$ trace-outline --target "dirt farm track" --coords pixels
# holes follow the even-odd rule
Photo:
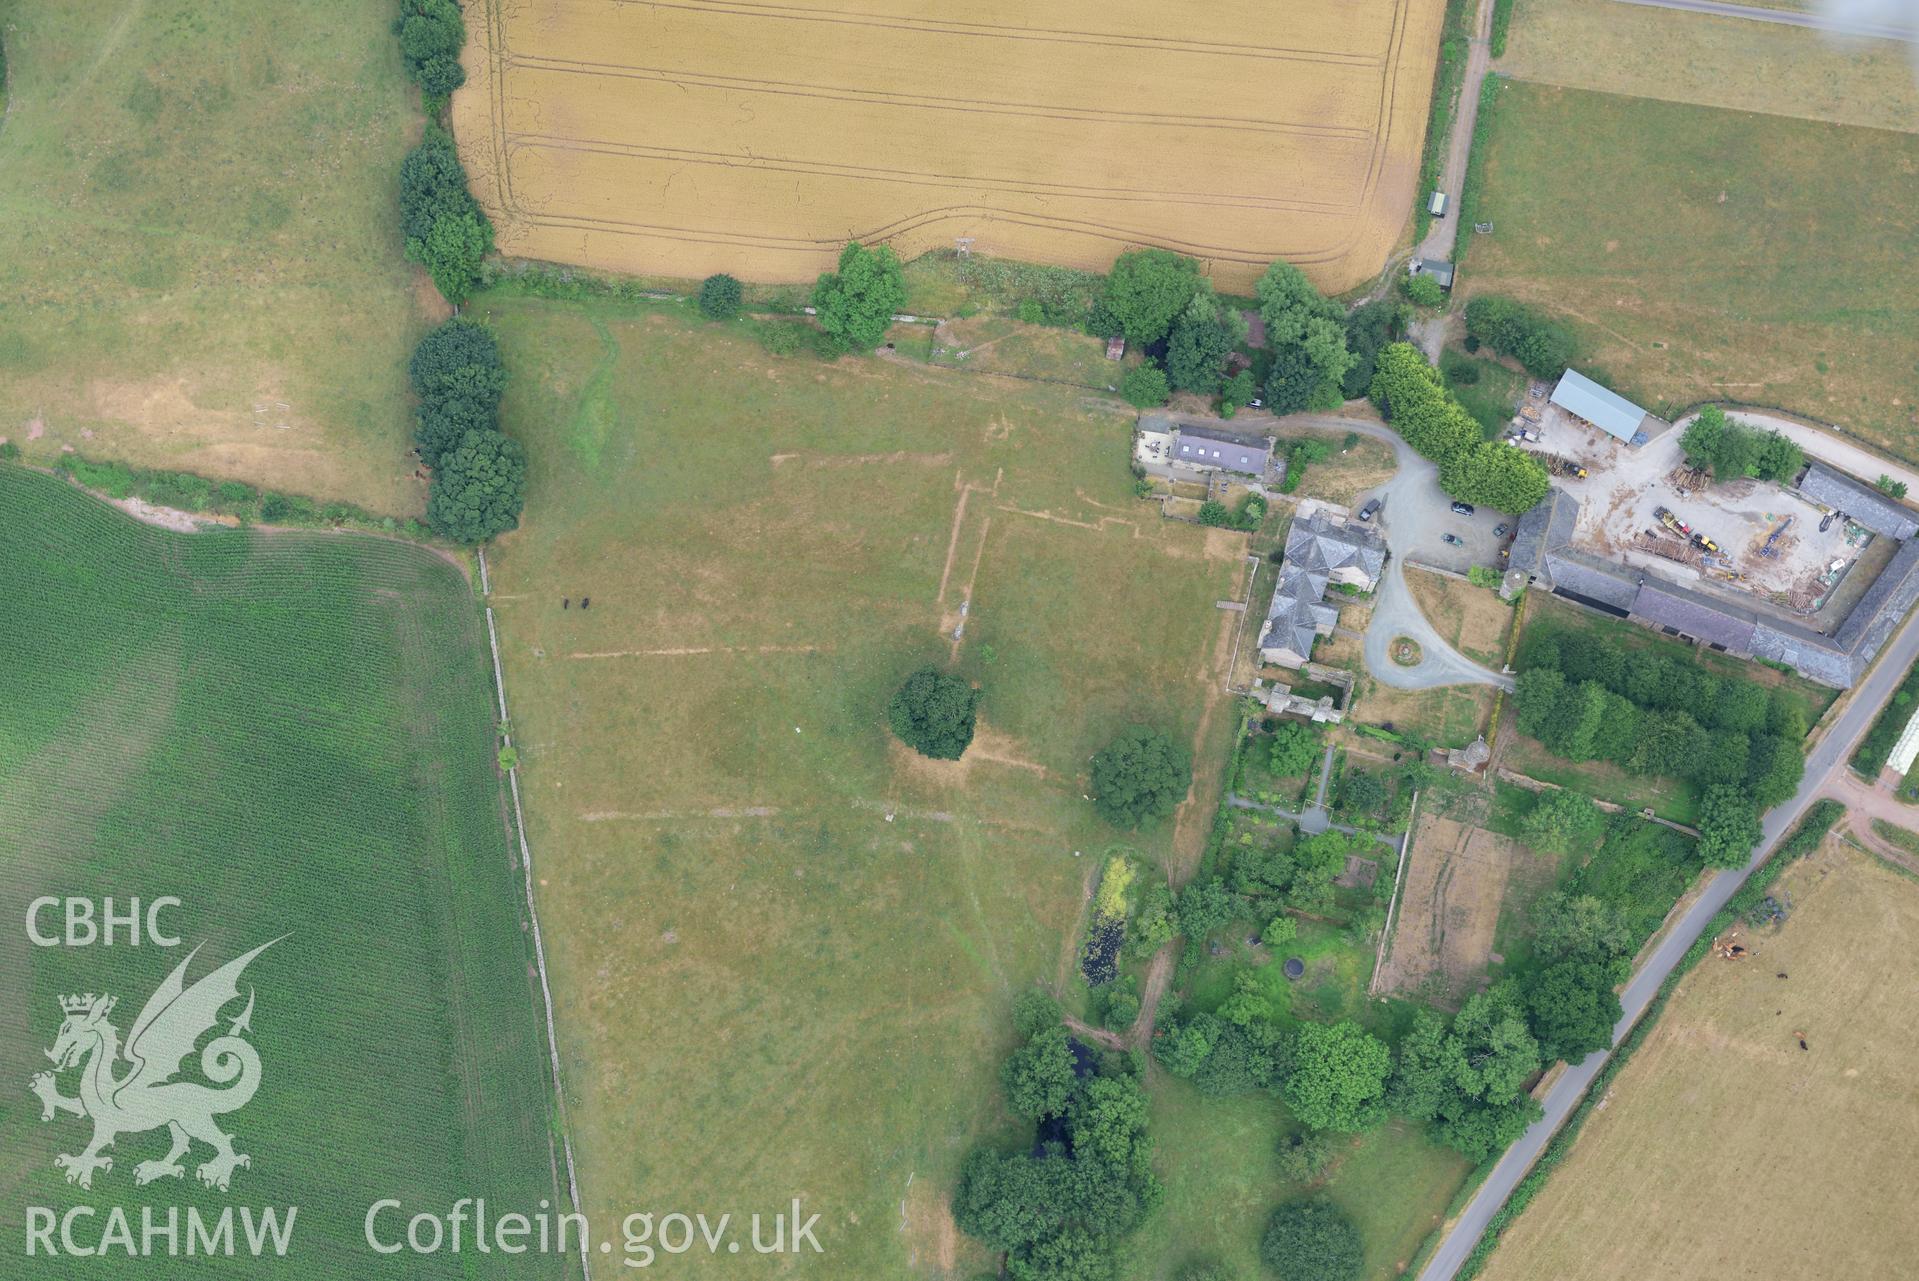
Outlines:
[[[722,0],[477,0],[468,5],[467,85],[454,96],[454,124],[476,193],[494,218],[505,254],[601,268],[692,277],[722,270],[760,281],[803,281],[829,266],[847,239],[891,242],[904,258],[972,236],[976,251],[1102,270],[1125,247],[1155,244],[1200,257],[1223,286],[1244,289],[1274,257],[1300,264],[1325,290],[1345,289],[1377,271],[1404,224],[1413,197],[1443,6],[1440,0],[1307,0],[1278,9],[1257,0],[1214,0],[1171,7],[1156,0],[993,0],[957,7],[918,0],[835,0],[815,5]]]

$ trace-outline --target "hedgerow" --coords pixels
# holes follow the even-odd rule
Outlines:
[[[349,503],[323,503],[308,497],[261,490],[237,481],[216,481],[190,473],[132,467],[122,463],[89,460],[77,454],[62,454],[54,463],[55,469],[88,490],[116,500],[136,499],[152,505],[190,513],[236,518],[240,523],[313,528],[342,528],[396,535],[423,541],[431,537],[428,528],[416,520],[377,516]]]
[[[1879,712],[1872,725],[1850,758],[1852,767],[1868,778],[1875,779],[1884,767],[1890,754],[1912,713],[1915,699],[1919,697],[1919,664],[1915,664]]]

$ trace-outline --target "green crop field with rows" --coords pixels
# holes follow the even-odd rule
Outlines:
[[[110,1209],[124,1206],[140,1241],[140,1206],[216,1217],[225,1207],[298,1207],[287,1257],[194,1259],[191,1275],[304,1278],[362,1276],[543,1278],[567,1274],[564,1258],[441,1253],[380,1259],[365,1244],[366,1210],[385,1197],[443,1217],[459,1197],[485,1196],[492,1213],[566,1208],[521,878],[494,759],[495,714],[484,619],[459,570],[421,547],[371,537],[234,530],[182,534],[144,525],[52,476],[0,463],[0,817],[0,995],[10,1016],[0,1046],[0,1202],[9,1257],[21,1256],[26,1207],[97,1209],[77,1226],[80,1244],[98,1244]],[[86,1189],[67,1182],[55,1156],[79,1153],[93,1132],[87,1117],[58,1112],[48,1121],[27,1088],[62,1029],[64,995],[110,992],[119,1002],[106,1020],[127,1036],[147,999],[197,945],[187,982],[277,938],[245,971],[217,1026],[225,1034],[251,996],[244,1034],[259,1056],[257,1095],[216,1122],[249,1158],[222,1192],[195,1177],[212,1150],[195,1143],[182,1175],[136,1184],[136,1166],[167,1155],[166,1130],[121,1133]],[[156,919],[173,948],[126,936],[78,947],[63,905],[30,913],[41,896],[113,903],[177,897]],[[170,1275],[184,1262],[120,1260],[115,1250],[83,1267],[89,1275]],[[90,1063],[58,1073],[59,1093],[71,1096]],[[389,1213],[378,1226],[388,1241],[404,1233],[404,1217]],[[200,1080],[202,1055],[188,1054],[180,1081]],[[59,1258],[34,1275],[70,1275]]]

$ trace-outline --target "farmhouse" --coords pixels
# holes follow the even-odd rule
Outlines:
[[[1557,485],[1542,502],[1520,517],[1503,592],[1509,598],[1531,583],[1578,603],[1739,657],[1764,659],[1788,665],[1807,677],[1839,689],[1855,683],[1919,596],[1919,539],[1908,537],[1830,635],[1772,611],[1755,599],[1751,606],[1675,581],[1655,571],[1621,563],[1573,545],[1581,504]],[[1904,508],[1850,479],[1814,465],[1826,475],[1816,483],[1827,496],[1844,492],[1847,503],[1880,499],[1870,516],[1887,530],[1919,531],[1919,524]]]
[[[1172,467],[1201,472],[1223,470],[1260,477],[1264,475],[1271,464],[1273,443],[1270,437],[1241,437],[1213,429],[1181,427],[1174,431],[1168,461]]]
[[[1259,655],[1263,663],[1298,668],[1308,662],[1316,636],[1331,634],[1337,621],[1338,609],[1324,600],[1329,586],[1338,582],[1366,591],[1373,590],[1384,567],[1387,548],[1375,529],[1336,518],[1315,504],[1303,503],[1288,532],[1283,558],[1271,603],[1259,635]]]
[[[1641,445],[1664,426],[1663,422],[1637,405],[1575,370],[1567,369],[1550,395],[1550,403],[1611,436],[1630,445]]]

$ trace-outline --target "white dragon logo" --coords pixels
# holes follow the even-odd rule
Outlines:
[[[187,987],[183,976],[198,947],[164,979],[133,1023],[124,1048],[125,1075],[115,1075],[122,1052],[117,1028],[107,1018],[117,1001],[106,994],[61,997],[64,1019],[54,1045],[45,1052],[56,1068],[33,1076],[29,1088],[42,1100],[44,1122],[62,1111],[94,1120],[94,1138],[80,1154],[55,1157],[68,1182],[90,1189],[95,1170],[112,1170],[112,1158],[100,1154],[120,1135],[167,1127],[173,1144],[164,1159],[143,1161],[134,1167],[136,1185],[185,1174],[180,1161],[195,1139],[215,1149],[213,1157],[197,1167],[196,1175],[204,1185],[226,1191],[235,1167],[251,1165],[249,1156],[234,1151],[233,1137],[217,1127],[213,1117],[238,1110],[251,1100],[262,1078],[258,1052],[241,1036],[249,1031],[255,996],[250,988],[245,1010],[201,1050],[200,1067],[206,1078],[225,1089],[173,1079],[201,1036],[217,1024],[221,1008],[239,996],[238,981],[243,969],[278,938],[235,959]],[[55,1074],[80,1067],[77,1098],[60,1095]]]

